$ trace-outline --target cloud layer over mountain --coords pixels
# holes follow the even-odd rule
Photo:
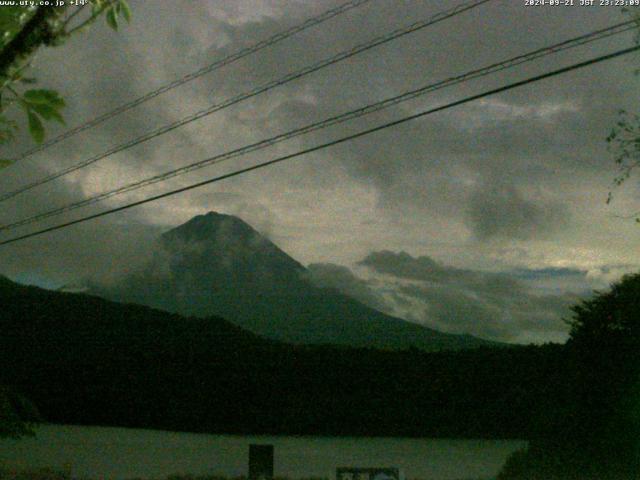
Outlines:
[[[314,264],[309,267],[316,282],[322,285],[335,288],[371,306],[442,331],[453,333],[467,333],[499,341],[516,342],[565,341],[568,327],[562,320],[571,318],[569,307],[579,301],[580,295],[573,292],[543,293],[523,279],[523,273],[494,273],[476,270],[461,269],[441,264],[426,256],[414,257],[404,252],[379,251],[371,253],[358,264],[369,269],[367,279],[360,278],[347,268],[329,264]],[[584,279],[585,272],[564,272],[565,275],[578,275]],[[549,272],[546,276],[551,277],[554,272]]]

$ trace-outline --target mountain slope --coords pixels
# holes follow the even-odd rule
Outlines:
[[[142,306],[118,304],[84,294],[65,293],[21,286],[0,277],[0,384],[23,394],[39,408],[44,419],[56,423],[104,425],[184,431],[244,434],[369,435],[474,437],[517,437],[536,431],[558,404],[552,385],[566,385],[566,375],[560,377],[561,351],[558,347],[485,348],[434,353],[327,347],[292,346],[262,339],[217,318],[187,318]]]
[[[115,286],[91,286],[94,293],[116,301],[138,303],[181,314],[199,316],[216,315],[227,319],[242,327],[265,337],[298,344],[328,344],[383,348],[404,348],[413,347],[429,350],[470,348],[491,343],[470,336],[446,334],[381,313],[335,291],[315,287],[307,280],[308,272],[304,267],[239,218],[211,212],[195,218],[163,235],[151,261],[140,272],[129,275]]]

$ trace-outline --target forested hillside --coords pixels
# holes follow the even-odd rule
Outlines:
[[[124,426],[201,432],[478,437],[531,437],[543,431],[557,413],[563,384],[561,346],[498,348],[432,353],[417,350],[391,351],[324,346],[290,346],[260,338],[218,318],[186,318],[141,306],[119,304],[81,294],[63,293],[21,286],[4,279],[0,285],[1,311],[0,363],[2,367],[0,382],[19,390],[38,406],[44,418],[51,422]]]

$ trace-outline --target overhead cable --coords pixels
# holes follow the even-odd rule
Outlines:
[[[635,21],[627,21],[542,48],[495,63],[488,66],[442,80],[335,116],[238,148],[153,176],[101,193],[80,201],[75,202],[4,225],[0,225],[0,231],[10,230],[100,202],[109,198],[139,189],[154,184],[209,166],[260,150],[281,142],[370,114],[444,88],[502,71],[556,53],[580,46],[634,29]]]
[[[467,97],[450,103],[411,115],[328,142],[251,166],[237,170],[186,186],[94,214],[86,216],[22,235],[0,241],[0,246],[6,245],[85,222],[182,193],[188,191],[270,166],[350,141],[420,118],[486,97],[517,88],[526,85],[619,57],[640,50],[640,45],[623,49],[555,70]]]
[[[164,93],[213,71],[231,64],[243,58],[282,41],[296,34],[363,5],[372,0],[351,0],[339,6],[326,11],[295,26],[233,53],[210,64],[162,86],[93,119],[68,130],[53,138],[24,152],[12,161],[18,161],[48,148],[79,133],[94,127],[108,120]]]
[[[374,48],[462,13],[492,0],[475,0],[463,3],[405,27],[398,29],[308,66],[277,79],[213,105],[166,125],[160,127],[94,156],[11,191],[0,195],[0,202],[5,201],[25,192],[93,164],[105,158],[133,147],[236,104],[257,96],[270,90],[306,76],[317,71]]]

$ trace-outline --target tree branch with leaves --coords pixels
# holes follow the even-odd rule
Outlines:
[[[613,180],[613,184],[608,194],[606,202],[608,205],[614,200],[614,190],[623,185],[640,166],[640,116],[635,114],[630,113],[625,110],[618,111],[618,120],[606,138],[608,149],[613,156],[618,169],[618,173]],[[640,14],[635,10],[624,8],[622,12],[630,16],[635,21],[637,28],[635,39],[636,44],[640,44]],[[626,215],[618,215],[618,217],[629,219],[634,218],[637,223],[640,223],[640,210]],[[636,69],[635,74],[640,75],[640,69]]]
[[[45,138],[45,122],[55,121],[65,123],[61,112],[65,105],[63,98],[55,90],[41,89],[26,89],[27,85],[35,83],[36,79],[25,76],[38,49],[42,47],[53,47],[61,45],[70,37],[85,30],[100,17],[104,16],[108,25],[114,30],[118,30],[120,18],[129,23],[131,16],[131,10],[126,0],[90,0],[86,5],[79,6],[69,13],[69,9],[65,6],[55,7],[50,6],[28,7],[0,7],[0,90],[0,144],[13,140],[19,124],[8,116],[16,106],[26,116],[28,129],[35,142],[42,143]],[[0,160],[0,168],[5,167],[12,163],[8,160]]]

